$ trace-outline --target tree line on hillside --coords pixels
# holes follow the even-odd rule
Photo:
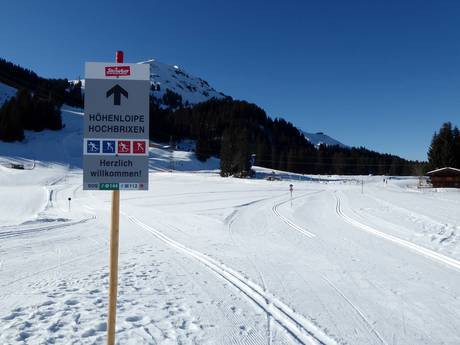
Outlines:
[[[37,96],[45,99],[52,98],[61,103],[65,103],[72,106],[83,107],[83,99],[81,89],[81,82],[72,83],[65,79],[48,79],[38,76],[35,72],[12,63],[4,59],[0,58],[0,82],[15,88],[18,89],[25,89]]]
[[[457,126],[454,127],[450,122],[446,122],[441,127],[439,131],[434,133],[431,144],[428,151],[428,169],[432,170],[444,167],[449,167],[460,168],[460,132]]]
[[[221,175],[227,176],[249,171],[251,155],[256,154],[256,165],[274,169],[306,174],[361,174],[412,175],[420,164],[392,155],[379,153],[362,148],[349,148],[322,145],[318,148],[314,147],[293,124],[281,118],[271,119],[259,106],[243,101],[237,101],[228,97],[220,100],[214,99],[189,107],[180,107],[176,110],[165,109],[152,102],[150,109],[150,138],[161,141],[169,141],[171,137],[175,139],[187,138],[196,139],[196,157],[203,161],[213,155],[221,158]]]
[[[417,162],[408,161],[394,155],[382,154],[362,148],[350,148],[322,145],[316,149],[293,124],[281,118],[271,119],[259,106],[247,102],[234,100],[230,97],[218,100],[214,99],[191,106],[178,94],[166,88],[161,100],[151,97],[150,106],[150,139],[169,141],[172,136],[175,140],[187,138],[196,139],[196,157],[203,161],[212,156],[221,157],[221,175],[226,176],[250,172],[250,157],[255,156],[256,164],[268,168],[306,174],[362,174],[409,175],[421,170],[421,165]],[[69,83],[67,79],[44,79],[33,72],[0,58],[0,81],[20,90],[15,97],[4,104],[0,111],[0,140],[11,141],[23,139],[25,130],[59,129],[63,126],[59,107],[64,103],[77,106],[83,106],[83,97],[81,89],[81,82]],[[440,164],[438,158],[431,158],[434,165]],[[433,149],[433,157],[437,157],[439,149]],[[452,132],[459,132],[455,127]]]
[[[45,129],[58,130],[63,127],[60,108],[61,104],[52,98],[46,100],[41,98],[36,95],[31,95],[27,90],[22,89],[13,97],[4,103],[0,110],[0,140],[8,142],[16,141],[20,141],[24,139],[24,130],[41,131]]]

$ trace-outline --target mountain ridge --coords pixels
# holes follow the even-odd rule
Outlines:
[[[176,65],[167,64],[160,62],[154,59],[143,61],[138,64],[150,64],[151,95],[156,99],[160,101],[160,104],[165,104],[162,101],[167,90],[179,95],[182,99],[182,104],[185,106],[192,105],[206,101],[213,98],[219,99],[227,97],[226,95],[216,90],[205,80],[189,73],[183,68]]]
[[[307,140],[316,147],[319,147],[320,145],[333,146],[337,145],[338,146],[344,148],[349,148],[349,146],[344,144],[341,142],[331,137],[323,132],[320,132],[312,133],[301,130],[302,133]]]

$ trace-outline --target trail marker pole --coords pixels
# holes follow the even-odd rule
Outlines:
[[[116,315],[118,280],[118,267],[119,245],[119,218],[120,196],[120,191],[115,189],[112,193],[111,222],[110,237],[110,246],[109,291],[108,320],[108,325],[107,330],[108,332],[107,345],[114,345],[115,341]]]
[[[68,197],[68,210],[70,213],[71,209],[71,197]]]
[[[294,185],[290,184],[290,204],[292,209],[292,204],[293,190],[293,186]]]
[[[113,190],[112,193],[111,218],[110,237],[109,268],[109,301],[108,306],[107,345],[113,345],[115,342],[116,314],[117,295],[118,287],[118,267],[119,245],[119,217],[120,195],[119,190]],[[123,63],[123,53],[116,51],[116,63]]]
[[[107,345],[115,345],[116,314],[118,283],[118,269],[119,247],[119,226],[120,204],[120,190],[113,190],[112,193],[111,219],[110,236],[109,268],[109,299],[108,310],[107,341]],[[115,63],[123,63],[123,51],[116,51]]]

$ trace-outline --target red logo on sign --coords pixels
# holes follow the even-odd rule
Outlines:
[[[129,76],[131,75],[130,70],[130,66],[108,66],[106,67],[105,68],[105,76]]]
[[[133,153],[136,154],[145,154],[146,152],[146,145],[145,141],[133,141]]]
[[[118,153],[122,153],[126,154],[127,153],[131,153],[131,142],[129,141],[118,141]]]

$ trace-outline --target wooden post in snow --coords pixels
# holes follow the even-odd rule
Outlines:
[[[119,246],[119,227],[120,205],[120,191],[115,189],[112,193],[111,220],[110,237],[109,269],[109,301],[108,306],[107,341],[107,345],[115,345],[116,314],[118,285],[118,268]],[[116,51],[116,63],[123,63],[123,51]]]

